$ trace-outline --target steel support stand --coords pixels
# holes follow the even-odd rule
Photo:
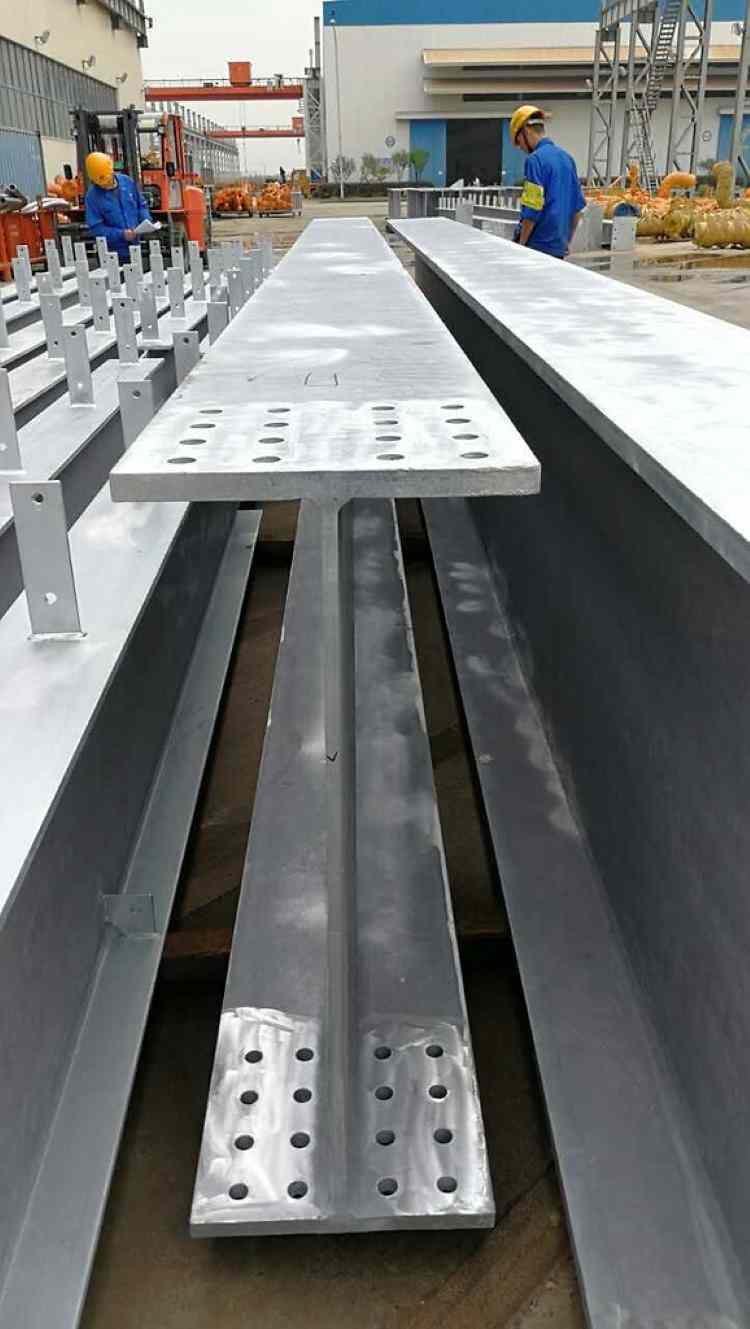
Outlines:
[[[0,368],[0,475],[7,472],[21,472],[23,468],[19,447],[8,374],[5,369]]]
[[[18,480],[11,483],[10,490],[16,536],[33,638],[80,638],[82,633],[68,537],[68,530],[61,481]]]

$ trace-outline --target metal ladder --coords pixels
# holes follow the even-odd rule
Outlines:
[[[665,0],[660,17],[655,16],[654,22],[659,24],[646,84],[642,97],[634,96],[628,109],[630,122],[634,129],[637,157],[640,167],[642,181],[650,193],[654,193],[658,185],[651,122],[666,74],[673,61],[673,44],[680,20],[684,0]]]

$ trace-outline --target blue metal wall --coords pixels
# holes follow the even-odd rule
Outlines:
[[[524,174],[525,154],[510,141],[510,119],[505,117],[502,121],[502,171],[503,175],[502,184],[507,185],[515,185],[523,180]]]
[[[445,187],[447,129],[445,120],[410,120],[410,150],[423,149],[429,152],[430,158],[421,176],[422,181],[430,181],[437,187]]]
[[[729,158],[734,121],[734,116],[721,114],[718,145],[718,160],[725,160]],[[750,153],[750,114],[745,114],[743,118],[743,156],[746,161]],[[741,168],[738,169],[741,176]]]
[[[467,24],[533,22],[596,22],[600,12],[599,0],[539,0],[531,7],[527,0],[326,0],[323,7],[325,24],[330,25],[333,18],[338,26],[370,26],[420,24]],[[714,18],[723,21],[744,19],[745,14],[745,0],[716,0]]]
[[[14,184],[24,193],[32,197],[45,192],[45,181],[41,146],[38,134],[26,131],[0,128],[0,186]]]

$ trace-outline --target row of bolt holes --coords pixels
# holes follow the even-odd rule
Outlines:
[[[282,460],[277,454],[254,457],[252,461],[257,464],[271,464]],[[396,453],[377,454],[377,460],[390,461],[404,460],[404,454]],[[474,451],[460,454],[463,459],[478,460],[487,458],[487,452]],[[196,458],[186,457],[168,458],[168,464],[182,465],[195,463]],[[201,445],[208,440],[201,438],[186,438],[179,441],[182,446],[192,446]],[[400,442],[401,435],[376,435],[376,442]],[[262,444],[272,445],[284,442],[282,437],[265,437],[258,440]],[[458,434],[453,436],[456,441],[473,441],[479,437],[475,434]],[[288,422],[272,421],[266,424],[265,428],[288,428]],[[397,425],[397,420],[386,420],[380,419],[376,423],[377,428]],[[393,412],[396,408],[392,406],[378,406],[372,408],[374,412]],[[449,424],[469,424],[468,418],[452,418],[445,422]],[[192,428],[211,429],[216,427],[214,423],[198,422]],[[462,404],[450,404],[441,408],[445,411],[463,410]],[[270,408],[269,414],[289,413],[289,408]],[[205,410],[201,414],[221,414],[219,409],[211,411]]]
[[[179,440],[181,446],[198,446],[206,443],[208,439],[192,437]],[[168,464],[182,465],[195,463],[195,457],[182,456],[168,459]],[[254,457],[252,461],[259,464],[269,464],[279,461],[280,457],[272,455]],[[260,438],[259,443],[269,445],[284,443],[284,438],[276,436]],[[286,421],[275,420],[266,423],[265,428],[285,429],[289,427]],[[216,427],[215,423],[203,422],[194,422],[191,427],[195,429],[212,429]],[[290,408],[281,407],[277,408],[269,408],[268,413],[277,415],[290,413]],[[201,410],[200,414],[211,415],[217,415],[223,413],[220,408]]]
[[[487,452],[477,451],[462,453],[461,458],[469,460],[478,460],[487,458]],[[378,454],[378,460],[391,461],[405,460],[405,455],[400,453]],[[376,435],[376,442],[397,442],[401,440],[401,435]],[[387,419],[378,418],[375,423],[377,428],[398,425],[398,421],[394,419]],[[457,434],[453,436],[456,441],[473,441],[479,439],[477,434]],[[393,406],[376,406],[371,409],[376,413],[390,413],[398,409]],[[446,423],[450,425],[469,424],[469,418],[447,418]],[[457,411],[465,409],[463,405],[454,403],[443,406],[442,410],[448,412]]]
[[[398,1182],[393,1178],[380,1178],[377,1184],[378,1192],[384,1196],[392,1196],[398,1191]],[[296,1180],[287,1187],[287,1194],[294,1199],[304,1198],[308,1191],[307,1183]],[[453,1176],[445,1175],[437,1179],[437,1189],[444,1193],[453,1193],[457,1188],[457,1181]],[[397,1138],[393,1130],[379,1130],[375,1136],[376,1142],[383,1147],[391,1146]],[[310,1134],[300,1131],[290,1137],[291,1146],[301,1150],[310,1144]],[[453,1132],[447,1128],[438,1128],[432,1133],[436,1143],[443,1145],[453,1141]],[[250,1189],[243,1183],[236,1183],[229,1190],[230,1199],[241,1200],[247,1198]],[[246,1133],[235,1138],[235,1147],[243,1152],[254,1146],[254,1138]],[[393,1096],[395,1091],[389,1086],[378,1086],[373,1093],[379,1101],[389,1101]],[[447,1097],[447,1089],[442,1084],[433,1084],[427,1092],[434,1099],[440,1100]],[[246,1090],[239,1096],[243,1105],[249,1106],[257,1102],[259,1095],[255,1090]],[[298,1103],[308,1102],[313,1098],[310,1089],[302,1088],[294,1091],[293,1098]],[[381,1044],[373,1050],[376,1060],[388,1060],[392,1054],[391,1048]],[[429,1044],[425,1050],[427,1056],[434,1059],[442,1057],[444,1050],[439,1044]],[[250,1064],[257,1064],[264,1058],[260,1050],[253,1050],[245,1054],[245,1060]],[[312,1049],[302,1048],[297,1051],[296,1058],[301,1061],[311,1061],[315,1055]]]

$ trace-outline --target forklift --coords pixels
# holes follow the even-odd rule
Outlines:
[[[144,112],[132,107],[116,112],[94,112],[79,107],[71,113],[77,154],[78,206],[72,209],[68,221],[59,226],[60,235],[68,233],[73,240],[88,240],[83,203],[88,183],[84,162],[91,151],[107,152],[113,159],[115,170],[128,175],[142,191],[154,221],[161,221],[162,229],[158,234],[166,260],[175,246],[186,250],[188,241],[196,240],[202,254],[210,240],[210,220],[203,190],[198,183],[198,177],[189,170],[185,149],[182,117],[173,113]],[[65,167],[66,178],[73,180],[72,168]]]

